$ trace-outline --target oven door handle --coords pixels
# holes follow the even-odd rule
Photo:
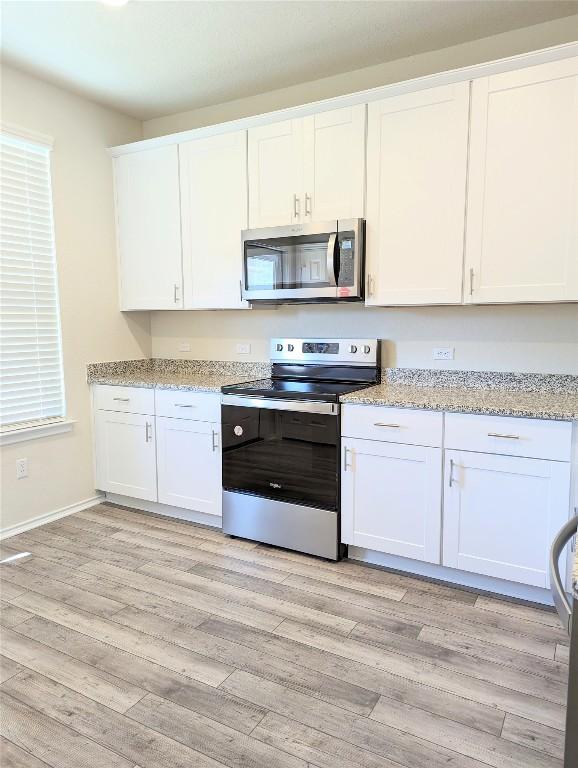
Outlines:
[[[572,607],[569,601],[562,583],[559,567],[559,559],[563,550],[572,537],[577,533],[578,525],[578,515],[569,520],[558,533],[552,544],[550,554],[550,573],[551,591],[558,614],[565,630],[570,633],[572,621]]]
[[[262,398],[249,396],[223,395],[221,400],[222,406],[231,406],[261,409],[310,413],[332,415],[338,415],[340,407],[338,403],[331,403],[319,401],[293,400],[287,400],[272,398]]]
[[[337,280],[335,270],[335,252],[337,237],[337,233],[333,232],[329,237],[327,246],[326,261],[328,280],[330,286],[335,287],[337,286]]]

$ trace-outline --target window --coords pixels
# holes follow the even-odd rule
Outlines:
[[[53,223],[50,169],[50,146],[12,133],[2,132],[0,136],[0,358],[0,426],[3,432],[62,422],[65,412],[59,309]]]

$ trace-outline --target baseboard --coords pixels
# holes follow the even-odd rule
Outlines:
[[[462,571],[444,566],[427,563],[398,556],[381,553],[368,549],[350,545],[348,549],[348,557],[356,561],[435,581],[462,587],[480,593],[484,593],[501,596],[529,603],[553,606],[553,600],[550,590],[528,585],[520,584],[482,575]]]
[[[99,494],[84,500],[34,518],[23,523],[7,527],[0,530],[0,541],[22,533],[40,526],[102,503],[105,498],[103,494]]]
[[[222,525],[222,520],[221,515],[212,515],[182,508],[157,502],[147,501],[116,494],[106,493],[106,500],[114,504],[182,520],[203,525],[208,527],[221,529]]]

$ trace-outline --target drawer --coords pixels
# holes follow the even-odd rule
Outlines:
[[[572,424],[568,422],[510,417],[447,413],[445,424],[445,448],[531,458],[549,459],[568,462],[571,458],[571,446]]]
[[[220,423],[221,418],[220,411],[220,404],[221,398],[220,393],[206,393],[181,390],[173,390],[157,389],[155,392],[156,416]]]
[[[154,415],[155,411],[154,406],[154,390],[149,388],[106,385],[94,385],[94,405],[97,410],[104,410],[139,414]]]
[[[424,410],[363,405],[352,405],[344,404],[342,412],[342,436],[349,437],[374,440],[404,444],[409,444],[436,447],[441,447],[442,443],[443,423],[443,413]]]

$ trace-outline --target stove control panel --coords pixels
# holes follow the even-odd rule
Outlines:
[[[278,339],[271,339],[271,361],[281,363],[314,363],[333,364],[338,363],[374,366],[378,363],[379,339]]]

